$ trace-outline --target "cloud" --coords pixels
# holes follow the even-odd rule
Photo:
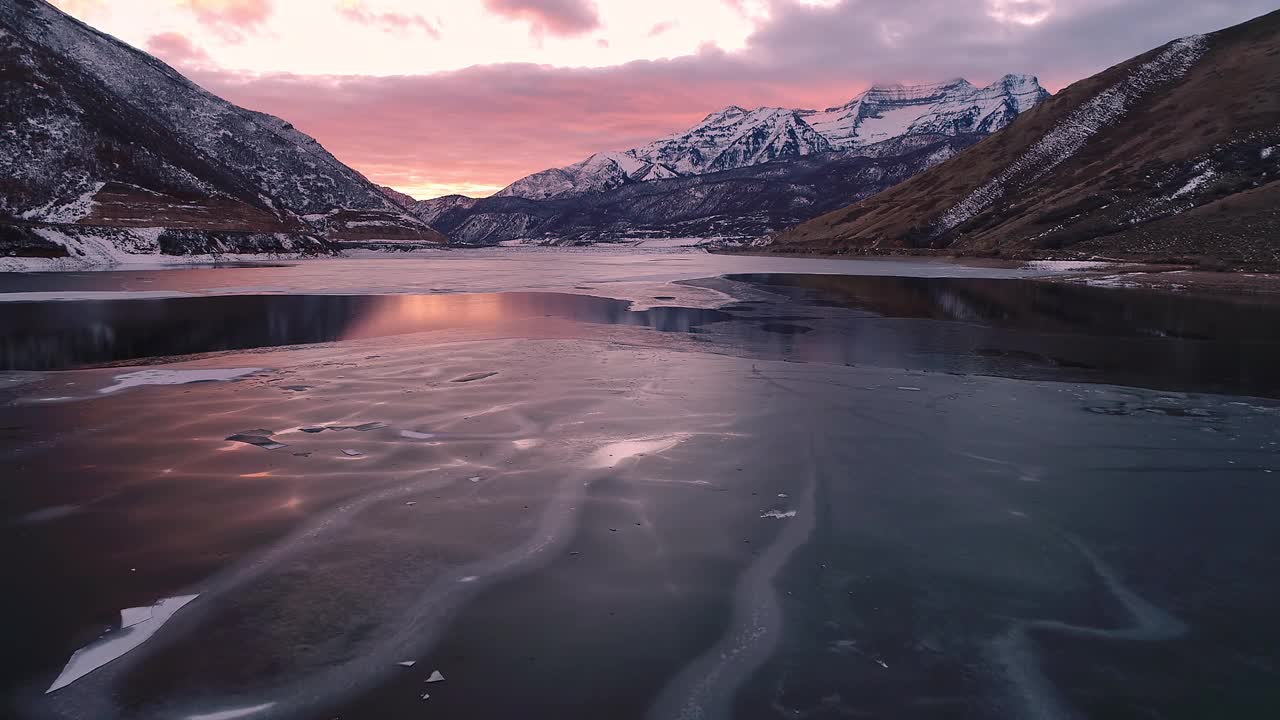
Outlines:
[[[983,84],[1010,72],[1032,72],[1053,90],[1178,37],[1227,26],[1271,10],[1271,0],[1079,0],[1056,3],[1052,13],[1037,23],[1005,22],[991,16],[986,2],[960,3],[938,0],[861,0],[828,7],[776,0],[770,22],[759,27],[741,53],[708,47],[692,56],[598,68],[562,68],[525,64],[476,66],[455,72],[403,77],[330,77],[238,74],[206,70],[193,74],[197,82],[240,105],[282,116],[316,138],[341,159],[378,182],[400,188],[472,188],[472,192],[497,189],[530,172],[573,163],[596,151],[629,148],[686,128],[722,106],[828,107],[846,102],[873,81],[929,81],[961,76]]]
[[[179,32],[166,32],[150,36],[145,44],[147,52],[163,60],[169,64],[185,71],[195,70],[211,66],[213,61],[204,50],[193,44],[189,38]]]
[[[1047,19],[1053,12],[1055,8],[1053,0],[987,0],[987,14],[998,21],[1005,23],[1015,23],[1023,25],[1035,25]]]
[[[600,28],[601,24],[597,8],[592,0],[484,0],[485,7],[491,12],[506,18],[529,23],[531,34],[539,38],[544,35],[571,36],[582,34]]]
[[[438,40],[441,36],[438,23],[434,23],[417,14],[409,14],[389,11],[379,12],[369,10],[361,0],[344,0],[338,4],[338,12],[348,19],[358,23],[375,27],[390,31],[399,31],[409,28],[416,28],[431,37]]]
[[[178,0],[178,5],[194,14],[197,20],[218,34],[227,42],[240,42],[248,32],[256,31],[266,23],[272,12],[272,0]]]
[[[656,37],[665,33],[677,26],[677,21],[663,21],[652,26],[648,33],[648,37]]]

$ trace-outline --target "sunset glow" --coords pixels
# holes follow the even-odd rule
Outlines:
[[[487,195],[529,173],[574,162],[600,150],[625,149],[686,128],[724,105],[822,107],[842,104],[873,82],[918,82],[962,76],[978,84],[1011,72],[1032,73],[1053,91],[1170,37],[1237,21],[1267,9],[1262,2],[1175,2],[1190,9],[1152,19],[1138,7],[1099,0],[985,0],[981,2],[854,0],[481,0],[473,2],[420,2],[401,0],[55,0],[66,11],[170,63],[204,87],[238,104],[284,117],[371,179],[421,198],[453,193]]]

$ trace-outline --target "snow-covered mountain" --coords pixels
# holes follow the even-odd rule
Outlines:
[[[244,239],[235,233],[275,237],[275,245],[323,248],[327,240],[407,240],[442,243],[443,237],[408,214],[359,173],[341,163],[313,139],[279,118],[240,108],[200,88],[163,62],[73,19],[42,0],[3,0],[0,4],[0,116],[6,119],[0,138],[0,220],[19,228],[8,236],[82,237],[90,227],[115,229],[96,238],[131,236],[130,248],[150,248],[154,252],[181,252],[183,240],[166,244],[165,238],[188,238],[193,233],[222,233],[204,247],[229,247]]]
[[[521,179],[499,192],[497,196],[545,199],[610,190],[631,183],[723,171],[835,151],[850,153],[892,140],[916,136],[952,136],[993,133],[1049,96],[1034,76],[1010,74],[981,89],[962,79],[923,85],[875,85],[844,105],[823,110],[764,108],[749,110],[734,105],[714,113],[688,130],[626,151],[598,153],[574,165],[539,172]]]
[[[1214,267],[1280,268],[1280,46],[1280,10],[1219,32],[1180,38],[1071,85],[1003,131],[998,142],[984,142],[891,189],[758,242],[757,246],[781,252],[855,253],[926,247],[956,252],[1019,257],[1101,256],[1139,260],[1202,262]]]
[[[845,105],[820,111],[799,111],[800,116],[838,149],[853,149],[904,136],[936,134],[991,133],[1003,128],[1017,116],[1050,96],[1034,76],[1010,74],[983,88],[976,87],[962,78],[940,83],[917,85],[875,85]]]

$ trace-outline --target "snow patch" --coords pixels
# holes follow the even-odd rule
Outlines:
[[[985,210],[1004,196],[1013,187],[1030,185],[1076,154],[1097,133],[1123,116],[1137,99],[1164,82],[1182,77],[1206,51],[1207,45],[1204,35],[1194,35],[1173,42],[1154,59],[1138,67],[1118,83],[1100,92],[1068,115],[1061,123],[1050,130],[1019,158],[942,215],[938,222],[938,232],[952,230]]]

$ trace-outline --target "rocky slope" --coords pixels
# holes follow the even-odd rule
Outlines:
[[[30,247],[43,247],[42,254],[71,254],[103,261],[114,254],[181,254],[213,252],[329,252],[344,243],[374,241],[437,243],[445,238],[395,204],[360,174],[342,164],[315,141],[279,118],[239,108],[199,88],[161,61],[80,23],[41,0],[4,0],[0,5],[0,115],[5,129],[0,140],[0,250],[15,255]]]
[[[1179,39],[1075,84],[1012,122],[1008,128],[955,158],[887,192],[813,220],[768,240],[770,249],[793,252],[887,252],[917,249],[1019,256],[1092,255],[1153,260],[1191,259],[1216,264],[1280,267],[1280,39],[1280,11],[1213,34]]]
[[[619,152],[599,153],[569,167],[547,170],[522,178],[499,192],[499,196],[544,199],[609,190],[626,184],[717,172],[838,151],[850,152],[900,138],[989,134],[1006,126],[1014,117],[1049,97],[1033,76],[1008,75],[981,89],[962,79],[927,85],[875,85],[844,105],[820,111],[777,108],[744,109],[735,105],[711,114],[687,130],[642,146]]]

